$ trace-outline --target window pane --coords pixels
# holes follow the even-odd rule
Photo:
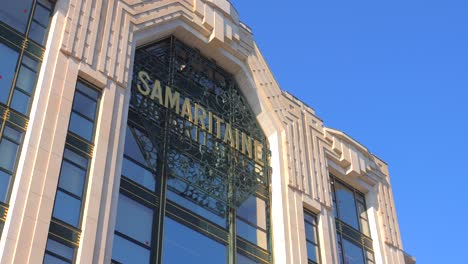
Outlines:
[[[86,171],[66,161],[63,161],[60,175],[59,184],[60,187],[80,197],[82,197],[83,190],[85,182],[86,175]]]
[[[38,43],[38,44],[43,45],[45,44],[46,28],[39,24],[33,21],[31,24],[31,27],[29,33],[29,38],[33,40]]]
[[[92,141],[94,124],[90,121],[72,112],[70,121],[70,125],[69,130],[78,135],[89,141]]]
[[[318,247],[315,245],[311,243],[307,242],[306,244],[307,248],[307,253],[308,259],[309,259],[317,263],[318,263],[318,256],[319,252],[318,251]]]
[[[149,246],[151,244],[152,228],[153,214],[153,210],[143,205],[124,195],[119,194],[118,208],[117,215],[116,230],[140,242]]]
[[[55,257],[48,254],[45,254],[44,259],[44,263],[42,264],[69,264],[69,262],[66,262],[60,259]]]
[[[254,244],[266,249],[267,247],[267,236],[265,232],[250,225],[239,219],[237,219],[237,235],[249,241]]]
[[[249,222],[258,226],[266,230],[266,206],[265,201],[255,196],[251,196],[239,206],[237,210],[237,216],[241,217]]]
[[[18,57],[18,53],[12,49],[1,43],[0,44],[0,55],[1,59],[0,68],[0,102],[5,103],[7,102],[8,97],[15,72],[16,65]],[[3,12],[7,11],[2,9],[4,8],[0,8],[0,17],[3,17]],[[7,3],[12,4],[16,3],[16,1],[7,1]]]
[[[39,68],[39,62],[31,58],[26,54],[24,54],[22,60],[22,64],[27,66],[33,70],[33,71],[37,72]]]
[[[96,106],[96,102],[78,92],[76,94],[75,92],[75,97],[73,103],[73,110],[74,110],[84,115],[93,120],[94,120],[95,116]]]
[[[167,217],[165,219],[164,241],[163,248],[164,250],[162,264],[189,263],[218,264],[226,262],[226,246],[215,241]]]
[[[1,167],[12,172],[14,168],[16,162],[16,158],[18,149],[18,144],[15,143],[5,138],[2,138],[0,144],[0,167]]]
[[[26,92],[30,94],[31,94],[35,84],[36,78],[36,73],[24,66],[21,66],[16,84],[17,87]]]
[[[13,1],[2,1],[2,8],[0,8],[0,20],[4,22],[22,33],[24,33],[26,29],[28,19],[31,7],[32,7],[32,0],[15,0]]]
[[[147,163],[137,142],[133,134],[133,132],[131,128],[127,126],[127,128],[125,140],[125,148],[124,153],[129,156],[143,164],[147,164]]]
[[[226,219],[217,214],[216,214],[197,204],[188,199],[184,198],[184,196],[179,195],[174,192],[170,190],[168,190],[167,195],[167,199],[168,199],[188,209],[192,212],[197,214],[223,227],[226,227]],[[220,207],[224,207],[225,206],[221,203],[217,203]],[[225,207],[219,210],[224,212]],[[171,180],[172,184],[175,181]],[[183,182],[178,181],[181,183]],[[215,202],[217,201],[212,201]]]
[[[73,197],[58,190],[56,196],[53,214],[54,217],[67,223],[73,226],[78,227],[81,211],[81,201]]]
[[[71,161],[76,164],[77,164],[83,168],[87,168],[88,164],[88,159],[68,149],[65,149],[64,154],[64,158],[65,158],[70,161]]]
[[[87,86],[87,85],[80,81],[78,81],[77,84],[76,88],[80,91],[87,95],[96,100],[99,98],[99,92],[94,89]]]
[[[3,134],[4,132],[4,137],[8,137],[8,139],[13,141],[14,142],[19,144],[21,140],[22,132],[17,131],[17,130],[12,128],[7,125],[8,126],[5,126]]]
[[[30,97],[19,90],[15,89],[12,100],[11,104],[11,108],[12,108],[25,115],[27,115],[27,114],[29,107],[29,101]]]
[[[35,9],[34,18],[36,20],[42,25],[47,27],[49,22],[49,17],[50,13],[49,10],[38,4],[37,4]]]
[[[124,158],[123,163],[122,174],[126,177],[132,180],[153,191],[155,190],[155,179],[152,172],[142,167],[131,161],[126,158]]]
[[[117,235],[114,235],[112,257],[113,260],[118,261],[123,264],[148,264],[150,260],[150,251]]]
[[[6,198],[10,182],[10,175],[0,170],[0,201],[6,203],[7,203]]]
[[[366,263],[364,261],[362,248],[347,240],[348,239],[343,239],[343,244],[345,259],[345,263],[354,264],[362,264]]]
[[[46,249],[47,250],[63,257],[72,261],[74,253],[74,249],[70,247],[56,241],[52,239],[48,239]]]
[[[306,239],[312,242],[317,243],[316,240],[316,229],[313,225],[309,224],[307,222],[305,223]]]
[[[339,213],[339,218],[346,223],[350,225],[356,229],[359,230],[358,220],[356,210],[354,195],[352,191],[346,187],[337,182],[335,183],[336,193],[337,205]]]

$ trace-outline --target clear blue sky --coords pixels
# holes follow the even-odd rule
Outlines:
[[[244,1],[233,0],[243,22],[253,28],[254,36],[282,89],[292,93],[313,107],[324,121],[326,126],[342,130],[363,144],[389,164],[394,194],[405,251],[417,257],[417,263],[467,263],[468,183],[468,69],[468,0],[452,0],[332,1],[302,0],[293,1],[265,0]]]

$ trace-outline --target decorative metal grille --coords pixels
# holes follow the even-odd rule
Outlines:
[[[158,156],[163,158],[167,164],[168,172],[168,188],[180,195],[220,215],[225,215],[228,208],[237,207],[249,196],[262,188],[268,190],[269,153],[267,140],[247,102],[240,92],[233,76],[222,69],[213,61],[203,56],[196,50],[188,47],[173,37],[141,48],[136,51],[132,89],[131,108],[145,132],[137,136],[149,166],[156,169],[157,163],[153,157]],[[247,156],[231,145],[215,135],[215,133],[225,133],[226,127],[221,127],[221,131],[207,132],[206,127],[199,123],[177,114],[173,109],[165,107],[149,97],[138,92],[137,85],[143,85],[137,75],[141,70],[149,74],[148,86],[152,87],[156,79],[160,81],[164,99],[166,86],[180,93],[180,105],[186,97],[231,125],[231,127],[257,141],[263,146],[260,161]]]

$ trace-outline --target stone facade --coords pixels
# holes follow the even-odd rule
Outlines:
[[[311,108],[290,94],[281,90],[253,38],[251,30],[239,20],[239,14],[228,0],[58,0],[56,2],[43,61],[34,98],[29,124],[19,161],[8,213],[0,244],[0,263],[40,263],[43,259],[69,120],[75,85],[78,77],[85,79],[103,90],[97,129],[83,218],[83,226],[76,263],[110,263],[118,191],[122,161],[123,146],[128,109],[133,59],[136,47],[173,35],[215,61],[222,67],[233,74],[253,109],[270,143],[272,174],[271,190],[272,194],[271,216],[272,220],[273,252],[275,263],[307,264],[303,207],[318,214],[321,257],[323,263],[337,263],[336,231],[329,177],[330,173],[365,194],[376,263],[406,263],[393,198],[387,164],[371,153],[362,145],[340,131],[324,127],[323,122]]]

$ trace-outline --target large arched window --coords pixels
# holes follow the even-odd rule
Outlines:
[[[240,92],[232,75],[228,73],[194,49],[172,37],[137,49],[135,59],[132,93],[125,144],[125,149],[112,258],[114,263],[248,263],[271,263],[270,227],[269,152],[266,138],[247,102]]]

